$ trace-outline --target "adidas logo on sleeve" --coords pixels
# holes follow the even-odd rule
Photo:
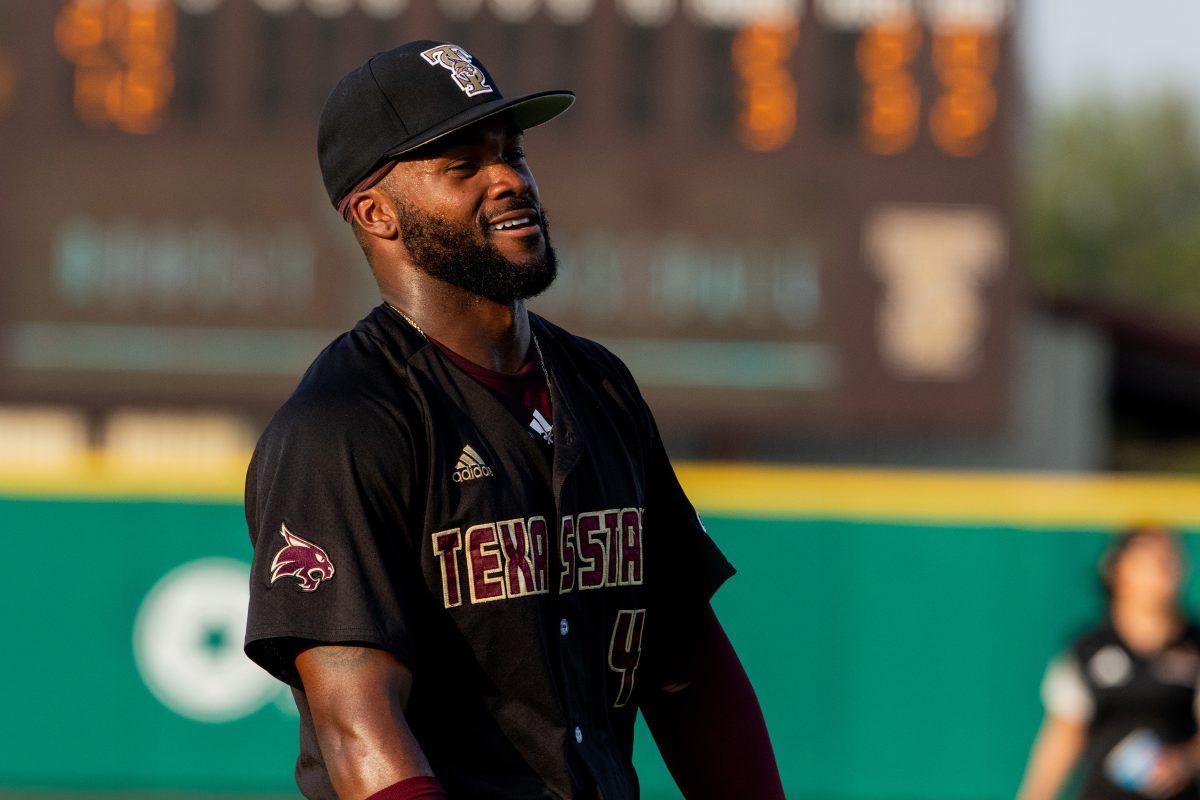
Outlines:
[[[452,476],[453,483],[461,483],[480,478],[493,476],[493,470],[484,463],[482,458],[472,446],[466,444],[459,458]]]

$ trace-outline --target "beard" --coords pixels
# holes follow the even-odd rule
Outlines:
[[[514,262],[503,255],[490,241],[488,223],[481,215],[475,225],[454,223],[440,216],[422,212],[409,202],[397,199],[401,238],[416,266],[431,277],[499,304],[508,305],[515,301],[533,298],[545,291],[555,280],[557,273],[557,258],[550,240],[547,218],[540,204],[532,201],[515,201],[495,214],[530,208],[537,212],[545,246],[543,254],[523,262]]]

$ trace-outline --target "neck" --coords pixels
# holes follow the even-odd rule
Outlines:
[[[1162,649],[1178,631],[1181,619],[1174,605],[1157,603],[1140,603],[1115,599],[1110,612],[1114,627],[1123,640],[1134,649],[1143,652],[1154,652]]]
[[[524,364],[530,346],[531,334],[525,301],[519,300],[507,305],[496,303],[458,289],[441,284],[435,287],[425,286],[421,290],[398,292],[384,289],[382,295],[385,301],[410,319],[428,337],[436,340],[454,352],[479,365],[501,372],[515,372]]]

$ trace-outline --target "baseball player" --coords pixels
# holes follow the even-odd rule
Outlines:
[[[626,367],[608,351],[527,311],[525,302],[551,285],[557,266],[537,188],[523,150],[523,131],[565,112],[575,96],[559,90],[506,99],[484,65],[456,44],[421,40],[378,54],[343,78],[326,103],[319,125],[319,162],[330,199],[353,227],[385,302],[321,353],[264,432],[250,465],[245,506],[254,549],[246,653],[293,689],[300,716],[299,788],[311,800],[637,798],[639,786],[631,762],[634,715],[641,708],[669,767],[687,798],[782,798],[778,771],[754,691],[709,605],[710,596],[734,571],[710,539],[676,479],[649,411]]]
[[[1101,562],[1101,577],[1111,602],[1107,621],[1079,638],[1050,664],[1041,687],[1047,713],[1029,759],[1018,800],[1053,800],[1077,765],[1082,767],[1083,779],[1079,796],[1088,800],[1136,800],[1148,798],[1200,799],[1196,778],[1200,757],[1197,710],[1200,705],[1200,628],[1180,611],[1179,598],[1185,572],[1180,544],[1171,532],[1155,526],[1131,528],[1114,542]]]

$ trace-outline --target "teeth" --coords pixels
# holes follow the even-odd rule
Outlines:
[[[524,217],[492,225],[495,230],[503,230],[526,226],[531,222],[530,217]]]

